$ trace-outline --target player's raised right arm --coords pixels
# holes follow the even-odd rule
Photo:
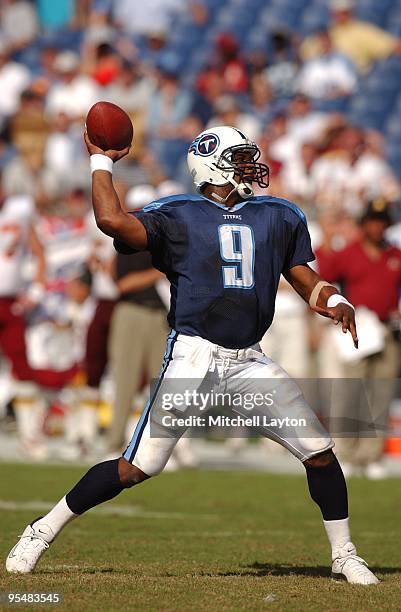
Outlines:
[[[126,213],[123,209],[113,184],[111,169],[110,164],[110,170],[106,169],[107,165],[107,159],[104,164],[105,168],[93,170],[92,165],[92,200],[95,217],[97,225],[104,233],[138,250],[145,250],[147,247],[147,236],[145,228],[139,220],[135,217]],[[90,155],[101,155],[107,158],[115,162],[125,156],[130,151],[128,147],[120,151],[114,151],[112,150],[104,151],[91,143],[85,131],[84,137],[87,148]]]

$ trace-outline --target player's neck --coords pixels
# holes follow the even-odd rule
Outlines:
[[[209,184],[205,186],[203,191],[203,195],[207,198],[219,204],[223,204],[219,198],[223,199],[227,197],[232,191],[232,185],[221,187],[217,187]],[[224,203],[224,207],[230,208],[242,200],[236,191],[232,193]]]

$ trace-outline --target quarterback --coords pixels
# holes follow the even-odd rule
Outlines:
[[[30,573],[65,525],[91,508],[160,473],[166,464],[182,431],[164,435],[162,421],[158,420],[163,386],[179,379],[203,381],[212,375],[219,388],[235,393],[268,392],[276,383],[285,387],[279,403],[258,408],[262,434],[284,446],[304,464],[311,497],[320,508],[331,549],[332,575],[352,583],[365,585],[376,584],[378,580],[357,552],[350,535],[347,490],[342,470],[332,450],[334,443],[306,402],[299,388],[279,365],[263,354],[258,344],[272,322],[277,289],[281,273],[298,293],[315,311],[341,325],[344,333],[350,332],[356,348],[358,344],[353,307],[335,288],[321,279],[307,264],[314,259],[305,217],[293,203],[267,195],[255,197],[253,187],[268,188],[269,167],[259,161],[259,147],[236,128],[221,126],[203,132],[193,141],[188,153],[188,164],[198,195],[186,194],[166,197],[152,203],[133,215],[123,211],[113,185],[112,164],[128,153],[128,148],[121,151],[102,151],[85,138],[91,159],[93,208],[98,227],[114,239],[119,252],[151,251],[154,267],[165,273],[171,284],[171,305],[168,320],[171,329],[158,384],[142,414],[131,441],[121,458],[94,465],[47,515],[36,519],[29,524],[7,558],[6,567],[9,572]],[[294,415],[307,427],[292,426]],[[277,421],[285,422],[288,416],[288,426],[278,428]],[[238,407],[237,414],[250,416]]]

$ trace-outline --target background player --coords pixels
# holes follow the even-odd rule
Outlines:
[[[32,368],[28,361],[25,337],[26,328],[24,315],[36,306],[44,294],[45,272],[45,260],[42,246],[34,229],[35,211],[33,200],[29,197],[21,195],[5,197],[0,193],[0,348],[11,365],[16,397],[14,404],[16,411],[17,426],[23,453],[33,459],[43,459],[47,453],[46,448],[42,442],[42,429],[46,406],[41,396],[39,387],[60,389],[75,376],[75,368],[63,371]],[[35,282],[27,293],[23,294],[25,283],[24,271],[28,253],[32,253],[35,259],[36,267],[34,274]]]
[[[344,332],[350,331],[356,347],[358,343],[353,308],[337,291],[319,278],[306,264],[314,259],[304,216],[299,209],[287,201],[269,197],[253,197],[252,182],[262,188],[268,186],[268,167],[258,162],[260,149],[236,128],[217,127],[199,135],[191,145],[188,156],[189,168],[200,195],[182,195],[163,199],[150,205],[133,217],[123,211],[112,183],[112,165],[129,151],[101,151],[85,136],[93,170],[93,205],[98,226],[106,233],[117,239],[117,247],[126,250],[151,250],[155,267],[165,272],[171,283],[172,302],[168,320],[172,330],[169,338],[158,389],[162,388],[163,380],[182,377],[202,379],[214,368],[220,381],[243,393],[250,388],[259,392],[261,384],[285,380],[284,388],[290,391],[287,403],[277,407],[281,414],[303,416],[309,425],[305,433],[291,427],[282,432],[272,427],[262,432],[289,449],[305,466],[311,496],[320,507],[332,549],[333,573],[357,584],[376,584],[378,580],[358,555],[349,534],[347,489],[339,463],[332,451],[333,443],[305,402],[299,389],[279,366],[263,355],[258,343],[273,319],[275,297],[281,272],[301,296],[318,312],[341,324]],[[160,398],[157,391],[144,411],[133,438],[122,458],[101,463],[91,468],[76,486],[44,517],[27,526],[19,542],[10,552],[6,565],[9,572],[26,573],[32,571],[41,555],[66,524],[92,507],[117,495],[124,489],[139,483],[162,471],[177,441],[175,437],[151,437],[150,426]]]

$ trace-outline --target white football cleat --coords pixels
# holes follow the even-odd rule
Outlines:
[[[346,579],[349,583],[353,584],[368,585],[377,584],[380,582],[376,576],[368,569],[367,564],[364,560],[356,555],[356,548],[350,541],[337,551],[337,555],[332,564],[332,577],[338,579]]]
[[[50,527],[44,523],[40,523],[38,518],[33,524],[28,525],[21,536],[18,543],[13,547],[8,556],[6,562],[6,570],[10,573],[15,573],[26,574],[32,572],[35,568],[41,556],[49,547],[54,535]]]

